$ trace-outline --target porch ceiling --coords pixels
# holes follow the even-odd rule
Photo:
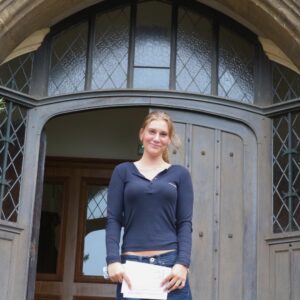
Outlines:
[[[260,36],[270,39],[285,53],[298,68],[300,68],[300,4],[293,0],[278,1],[270,0],[198,0],[198,2],[204,3],[230,16],[250,29]],[[4,0],[0,2],[0,63],[11,53],[11,51],[15,48],[27,37],[32,33],[39,29],[51,26],[59,21],[72,14],[99,1],[95,0],[54,0],[50,1],[44,0],[25,0],[21,1]]]

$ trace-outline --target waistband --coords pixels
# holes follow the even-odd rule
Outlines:
[[[139,255],[125,254],[121,254],[121,257],[130,258],[134,258],[139,260],[148,259],[152,257],[155,258],[164,258],[169,256],[173,256],[175,254],[176,256],[177,252],[176,250],[173,250],[165,253],[154,255],[147,256]]]
[[[122,263],[125,263],[126,261],[127,260],[145,263],[155,264],[160,265],[167,266],[171,266],[175,263],[177,255],[177,251],[176,250],[165,253],[151,256],[149,256],[131,255],[123,254],[121,255],[121,259]]]

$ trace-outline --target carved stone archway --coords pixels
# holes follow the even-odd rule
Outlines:
[[[283,1],[265,0],[216,0],[212,1],[204,0],[197,1],[207,4],[242,23],[260,36],[264,37],[273,41],[290,59],[300,70],[300,58],[299,54],[300,46],[300,6],[296,1],[290,0]],[[42,28],[49,27],[68,16],[80,10],[102,0],[63,0],[65,1],[55,0],[50,1],[44,0],[31,0],[17,1],[5,0],[0,2],[0,43],[2,46],[0,49],[0,63],[11,53],[11,51],[15,48],[27,37],[32,33]]]

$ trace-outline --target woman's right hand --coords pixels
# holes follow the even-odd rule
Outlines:
[[[117,283],[122,283],[123,279],[126,282],[130,290],[131,288],[131,283],[128,276],[127,276],[121,263],[117,262],[116,262],[108,265],[108,274],[111,281]]]

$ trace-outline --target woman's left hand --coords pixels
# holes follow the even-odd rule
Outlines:
[[[166,289],[169,293],[170,292],[176,289],[182,289],[185,285],[187,277],[188,269],[188,268],[183,265],[179,264],[175,264],[172,269],[170,275],[169,275],[163,280],[162,285],[163,286],[165,286],[165,291]]]

